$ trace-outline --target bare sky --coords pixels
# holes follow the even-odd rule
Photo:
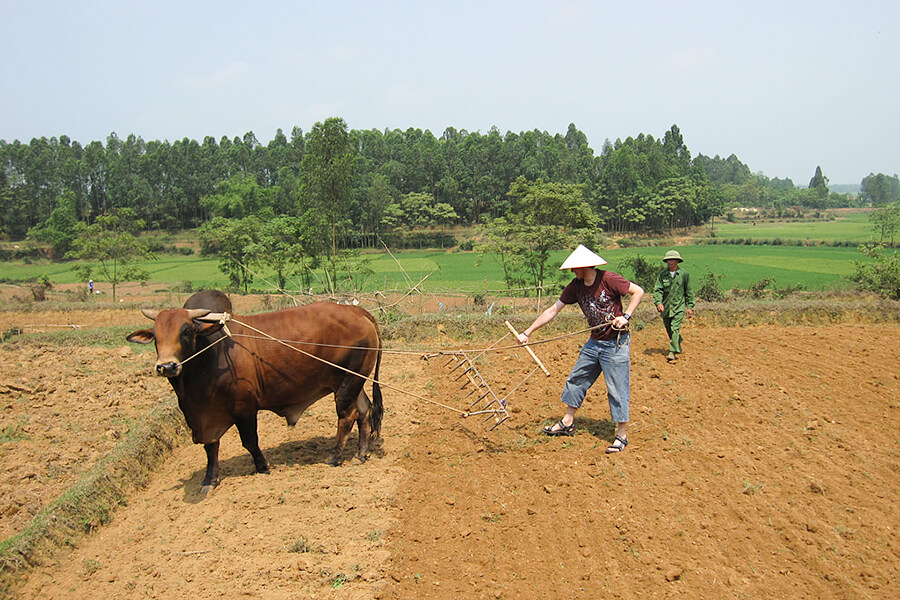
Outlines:
[[[65,135],[81,143],[134,133],[146,140],[241,136],[250,130],[265,144],[280,127],[288,137],[295,125],[306,131],[329,116],[342,117],[351,129],[422,128],[438,136],[448,127],[485,133],[494,125],[503,133],[536,129],[561,134],[574,122],[598,154],[604,141],[646,133],[658,138],[677,123],[693,155],[736,155],[753,170],[806,185],[819,164],[832,184],[855,184],[871,172],[900,173],[900,2],[892,1],[614,1],[292,1],[100,1],[0,0],[0,139],[8,141]]]

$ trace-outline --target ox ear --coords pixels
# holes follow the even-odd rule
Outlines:
[[[142,330],[136,331],[126,336],[126,340],[130,342],[142,344],[148,344],[154,341],[154,335],[153,330],[149,329]]]
[[[141,311],[143,315],[152,320],[156,319],[160,311],[159,310],[149,309],[142,309]]]

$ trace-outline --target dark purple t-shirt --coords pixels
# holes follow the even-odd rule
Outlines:
[[[590,286],[586,286],[583,280],[575,278],[565,287],[560,297],[560,301],[566,304],[578,303],[591,327],[611,321],[617,316],[623,315],[621,298],[627,294],[631,283],[619,274],[609,271],[598,270],[594,283]],[[619,332],[608,326],[592,330],[591,337],[597,340],[610,340],[615,338]]]

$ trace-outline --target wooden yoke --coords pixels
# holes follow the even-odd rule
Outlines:
[[[550,377],[550,373],[533,351],[529,346],[525,346],[525,348],[531,356],[547,377]],[[518,333],[508,320],[504,322],[508,328],[513,334],[517,338],[519,334]]]

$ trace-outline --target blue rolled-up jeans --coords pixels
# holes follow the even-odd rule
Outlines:
[[[612,421],[619,423],[629,422],[630,376],[630,334],[624,333],[616,340],[601,341],[590,339],[585,343],[565,384],[560,400],[569,407],[580,408],[588,390],[602,372],[606,382],[609,405]]]

